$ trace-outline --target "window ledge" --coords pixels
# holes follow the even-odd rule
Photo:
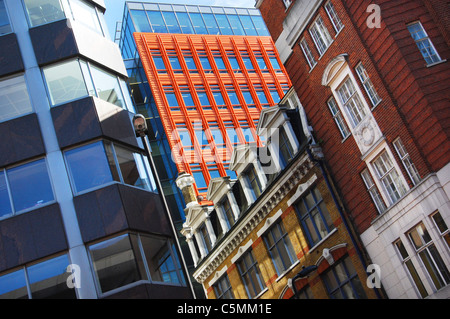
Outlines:
[[[276,283],[277,282],[287,275],[291,270],[299,264],[300,264],[300,260],[296,259],[298,260],[296,261],[286,270],[276,279]]]
[[[448,61],[445,59],[434,63],[428,64],[425,66],[428,68],[444,63],[445,63]]]
[[[336,232],[337,232],[337,228],[335,228],[330,232],[323,238],[313,246],[309,249],[309,253],[310,252],[318,248],[318,246],[319,246],[331,236]]]

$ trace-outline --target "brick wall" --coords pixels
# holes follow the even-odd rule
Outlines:
[[[321,84],[323,73],[328,63],[337,56],[344,53],[349,55],[349,64],[357,79],[354,69],[359,62],[363,63],[382,101],[372,112],[387,142],[393,151],[392,142],[400,136],[422,178],[448,164],[450,157],[450,102],[449,61],[431,67],[427,66],[406,26],[409,23],[420,20],[440,55],[444,59],[450,59],[450,52],[448,44],[448,33],[443,32],[442,24],[449,23],[442,16],[448,17],[448,4],[444,1],[433,1],[432,5],[420,0],[410,1],[344,1],[332,0],[338,14],[345,26],[337,36],[323,7],[321,7],[313,18],[320,14],[334,41],[321,58],[318,54],[310,35],[307,31],[300,34],[298,40],[304,37],[308,41],[318,63],[311,71],[297,41],[293,48],[293,52],[285,64],[287,71],[305,109],[316,138],[321,144],[331,173],[346,208],[360,233],[364,232],[378,214],[360,176],[361,171],[366,167],[353,136],[343,140],[328,108],[326,102],[332,95],[331,90]],[[370,3],[378,3],[381,8],[381,28],[369,28],[366,22],[369,15],[365,10]],[[278,25],[273,16],[261,10],[264,19],[268,19],[268,27],[271,32],[280,33],[277,26],[282,25],[283,16],[279,16]],[[262,4],[266,7],[276,6],[277,0],[265,0]],[[412,184],[398,157],[395,157],[411,187]],[[357,81],[367,101],[369,100],[361,83]],[[429,8],[435,8],[434,12],[430,13]],[[447,8],[446,13],[442,13],[443,8]]]

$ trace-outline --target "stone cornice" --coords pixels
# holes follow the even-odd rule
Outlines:
[[[289,168],[285,169],[282,176],[264,192],[257,203],[253,205],[230,231],[200,265],[194,273],[193,276],[199,283],[203,283],[225,260],[249,235],[260,223],[301,180],[313,167],[314,164],[305,151]]]

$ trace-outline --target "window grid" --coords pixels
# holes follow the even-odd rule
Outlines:
[[[331,21],[336,32],[337,33],[341,31],[342,30],[344,26],[335,9],[334,5],[333,5],[330,0],[325,6],[326,11]]]
[[[406,170],[414,185],[415,185],[420,182],[420,176],[414,164],[411,159],[411,158],[404,145],[400,138],[397,138],[393,143],[398,155],[400,158]]]
[[[373,165],[379,178],[382,183],[387,194],[392,204],[396,202],[406,193],[406,189],[401,180],[399,174],[395,168],[391,159],[387,152],[383,151],[381,155],[373,161]]]
[[[353,128],[355,127],[366,117],[366,112],[359,96],[350,78],[347,78],[337,91],[341,101],[348,113],[352,121]]]
[[[428,65],[440,62],[441,58],[437,52],[434,46],[420,22],[416,22],[407,26],[408,29],[411,35]]]
[[[237,263],[238,269],[245,288],[247,293],[250,298],[256,297],[265,287],[259,268],[257,261],[254,258],[251,250],[244,254],[244,255]]]
[[[251,165],[251,167],[246,171],[245,176],[246,177],[249,184],[251,190],[255,198],[258,198],[262,193],[262,187],[255,169],[253,165]]]
[[[317,63],[311,50],[305,38],[300,41],[300,46],[302,50],[311,69],[314,68],[314,67]]]
[[[431,237],[423,223],[422,222],[408,233],[409,239],[416,252],[426,269],[437,291],[450,283],[450,274],[436,247],[433,242]]]
[[[234,296],[230,282],[228,277],[225,273],[213,286],[216,296],[217,299],[235,299]]]
[[[320,55],[321,56],[322,56],[331,44],[333,40],[332,39],[327,29],[324,24],[323,18],[319,16],[313,23],[310,29],[310,33],[312,37]]]
[[[373,180],[367,168],[361,174],[362,177],[368,191],[371,197],[374,202],[377,209],[380,214],[384,212],[387,209],[385,204]]]
[[[432,215],[432,218],[439,231],[439,233],[443,240],[447,245],[448,248],[450,248],[450,231],[447,225],[441,215],[440,212],[437,212]]]
[[[328,235],[335,227],[332,221],[329,213],[318,189],[314,187],[313,189],[308,191],[295,206],[303,229],[307,237],[310,246],[313,246]]]
[[[270,229],[264,237],[264,240],[278,275],[280,275],[290,267],[294,263],[295,259],[295,253],[292,244],[286,231],[283,225],[282,221],[280,221]]]
[[[348,137],[351,134],[340,111],[338,106],[334,97],[331,97],[328,101],[327,103],[330,110],[342,136],[344,138]]]
[[[370,99],[372,104],[374,107],[380,103],[381,99],[375,89],[372,82],[369,77],[367,72],[364,66],[363,66],[361,62],[356,68],[356,70],[360,80],[362,83]]]
[[[422,298],[424,298],[428,296],[428,292],[424,286],[422,281],[406,249],[401,240],[399,240],[393,244],[397,247],[397,251],[404,267],[405,268],[406,268],[409,274],[415,285],[415,286]]]

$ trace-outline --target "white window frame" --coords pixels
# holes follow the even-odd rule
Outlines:
[[[310,28],[309,29],[310,34],[314,42],[319,53],[320,57],[322,57],[330,46],[332,44],[333,40],[327,29],[321,16],[319,15],[312,24]],[[321,44],[319,40],[323,42]]]
[[[330,1],[328,1],[324,6],[329,18],[330,18],[337,35],[344,27],[344,23],[343,25],[342,21],[338,15],[332,2]]]
[[[428,66],[436,64],[444,61],[442,59],[434,46],[433,42],[432,42],[422,24],[419,20],[414,22],[407,25],[407,28],[410,33],[411,36],[415,42],[422,56],[425,60],[426,61]],[[425,36],[424,38],[416,39],[414,38],[413,34],[409,28],[414,25],[418,25],[421,29],[423,32]],[[423,43],[424,42],[428,42],[429,46],[427,51],[428,55],[426,57],[423,53],[419,45],[419,43]],[[428,60],[427,62],[427,58],[431,60],[430,64]],[[437,60],[434,59],[433,56],[436,56]]]
[[[366,92],[370,99],[373,106],[374,107],[376,107],[382,100],[378,94],[365,68],[362,63],[359,63],[355,68],[356,71],[360,80],[364,87]]]
[[[414,185],[416,185],[420,182],[421,178],[414,164],[411,159],[411,158],[404,145],[402,141],[399,136],[393,143],[395,149],[398,155],[401,160],[403,165],[409,176]]]
[[[374,182],[372,177],[369,171],[370,170],[366,168],[365,170],[361,172],[361,176],[372,199],[379,213],[382,214],[387,208],[385,203],[379,191],[379,190]]]
[[[307,61],[309,65],[311,70],[317,65],[317,61],[315,59],[311,49],[305,38],[303,38],[300,42],[299,44]]]
[[[381,150],[371,162],[371,167],[375,173],[374,175],[382,187],[383,191],[388,199],[387,203],[388,202],[392,205],[398,202],[406,193],[408,188],[400,169],[399,169],[393,156],[385,149]],[[375,163],[381,160],[380,164],[386,168],[385,171],[381,171]],[[387,187],[394,183],[395,189],[391,190]],[[393,195],[397,192],[398,197]],[[386,182],[390,180],[392,183]]]
[[[286,9],[288,9],[292,3],[292,0],[283,0],[283,3]]]
[[[351,135],[350,129],[348,127],[343,117],[340,109],[333,95],[327,102],[327,104],[332,114],[338,128],[344,140],[345,139]]]

